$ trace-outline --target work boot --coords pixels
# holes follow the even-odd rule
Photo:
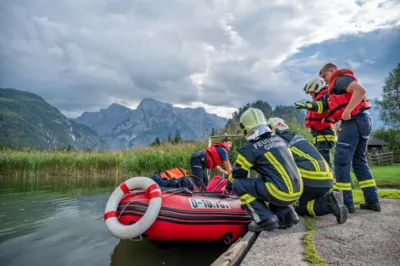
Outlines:
[[[360,205],[360,209],[367,209],[379,212],[381,211],[380,203],[378,202],[374,204],[369,204],[365,202],[366,203],[361,203]]]
[[[341,224],[345,223],[347,219],[348,214],[348,210],[347,208],[342,202],[340,195],[337,191],[332,191],[328,194],[327,203],[329,208],[332,214],[335,215],[338,223]]]
[[[248,225],[248,230],[252,232],[270,231],[278,228],[279,227],[278,218],[277,220],[276,216],[272,216],[272,217],[259,223],[257,223],[253,221]]]
[[[297,224],[299,221],[299,220],[298,216],[293,207],[289,206],[290,210],[285,214],[282,216],[278,217],[279,219],[279,229],[285,229],[289,228],[293,225]]]
[[[356,211],[354,207],[347,207],[349,213],[355,213]]]

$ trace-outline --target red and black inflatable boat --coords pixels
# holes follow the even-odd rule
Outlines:
[[[115,227],[121,226],[142,227],[146,222],[146,226],[141,229],[134,228],[127,233],[117,228],[114,229],[112,224],[106,224],[113,235],[122,238],[130,238],[140,236],[150,240],[171,241],[224,242],[228,244],[242,236],[247,232],[248,224],[252,221],[246,211],[241,208],[240,200],[237,196],[206,192],[193,192],[182,188],[174,189],[163,188],[162,191],[156,183],[144,185],[145,189],[132,191],[128,188],[122,188],[128,181],[120,185],[120,190],[126,190],[118,204],[116,211],[106,207],[105,219],[107,223],[108,218],[113,217],[121,225]],[[150,205],[156,205],[150,201],[158,199],[161,201],[160,208],[156,207],[152,212]],[[137,176],[134,181],[139,181]],[[131,234],[132,231],[137,233]],[[147,222],[143,220],[151,220]]]

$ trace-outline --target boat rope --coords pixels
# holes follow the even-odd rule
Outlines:
[[[172,195],[183,192],[190,192],[188,193],[192,194],[191,191],[185,188],[176,188],[178,189],[167,191],[164,192],[169,193],[164,195],[160,198],[165,198]],[[129,205],[134,202],[147,201],[149,200],[147,199],[136,199],[127,203],[121,211],[117,218],[118,220],[122,214]]]

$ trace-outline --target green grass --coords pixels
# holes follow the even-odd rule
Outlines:
[[[400,163],[396,163],[391,165],[385,166],[370,166],[370,168],[374,177],[376,184],[378,188],[393,188],[400,189]],[[359,188],[357,180],[354,175],[354,173],[352,173],[352,177],[353,185],[354,188]]]
[[[20,175],[21,173],[30,174],[44,174],[50,176],[63,176],[102,175],[138,175],[152,173],[158,171],[176,167],[181,167],[190,170],[189,159],[193,152],[198,151],[206,147],[206,143],[186,143],[178,145],[164,145],[153,147],[149,147],[137,148],[125,151],[88,152],[84,151],[15,151],[5,150],[0,152],[0,173],[7,175]]]
[[[400,190],[379,190],[378,193],[380,198],[381,198],[400,199]],[[358,189],[352,191],[353,196],[353,200],[356,207],[361,203],[365,201],[364,198],[362,191],[363,190]]]
[[[326,261],[326,260],[319,256],[318,252],[316,249],[314,241],[314,236],[313,232],[319,230],[319,228],[315,226],[314,227],[313,218],[306,216],[305,218],[306,224],[306,228],[307,232],[305,234],[303,239],[304,247],[304,259],[312,265],[329,265]]]

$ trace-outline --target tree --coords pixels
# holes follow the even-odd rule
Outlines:
[[[173,143],[177,143],[176,144],[180,142],[181,140],[181,136],[179,130],[180,129],[177,129],[175,135],[173,142]]]
[[[377,138],[385,141],[389,144],[388,145],[389,150],[396,151],[400,151],[400,130],[390,129],[379,129],[375,131],[374,131],[372,135]]]
[[[169,133],[167,138],[167,142],[170,143],[172,142],[171,134]]]
[[[160,141],[158,137],[157,136],[155,140],[152,144],[151,142],[151,146],[156,146],[160,145],[161,142]]]
[[[382,96],[382,100],[375,99],[376,104],[377,104],[381,111],[380,116],[383,121],[395,129],[400,130],[400,62],[397,67],[392,70],[385,79],[385,83],[383,87]]]

